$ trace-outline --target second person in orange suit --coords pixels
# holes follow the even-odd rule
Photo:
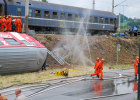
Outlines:
[[[7,24],[7,30],[10,31],[11,31],[11,26],[12,20],[10,15],[8,15]]]
[[[98,79],[99,78],[98,67],[100,60],[99,58],[96,58],[96,61],[94,67],[95,71],[94,72],[91,76],[97,75]]]
[[[21,17],[18,17],[15,22],[17,31],[19,33],[23,32],[22,31],[22,27],[21,29],[22,26]]]
[[[102,73],[103,67],[104,59],[100,59],[102,60],[99,62],[98,68],[98,72],[100,76],[100,79],[103,79],[103,71]]]
[[[7,31],[6,19],[3,17],[1,17],[1,32],[3,32]]]
[[[139,57],[137,57],[134,63],[134,68],[135,70],[134,75],[135,73],[135,79],[137,79],[138,69]]]

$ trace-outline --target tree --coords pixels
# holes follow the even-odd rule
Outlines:
[[[47,0],[42,0],[42,2],[47,2]]]

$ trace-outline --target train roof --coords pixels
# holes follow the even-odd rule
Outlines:
[[[30,0],[30,7],[39,8],[39,9],[43,9],[47,10],[47,9],[44,8],[48,8],[48,10],[50,9],[56,11],[70,12],[71,14],[71,12],[74,13],[82,14],[88,11],[89,13],[90,11],[91,15],[104,16],[109,17],[116,18],[116,15],[114,13],[106,11],[95,10],[83,8],[70,6],[57,4],[44,2],[36,1],[34,1]],[[25,5],[25,1],[27,0],[14,0],[13,4],[14,3],[15,4],[19,4],[19,2],[21,6],[24,6]],[[8,3],[10,3],[9,1]]]
[[[34,47],[41,48],[45,48],[45,46],[44,46],[39,42],[32,37],[26,34],[22,34],[15,32],[0,32],[0,47]]]

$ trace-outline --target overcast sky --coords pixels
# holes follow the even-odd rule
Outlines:
[[[121,4],[122,5],[128,5],[124,7],[124,15],[128,16],[129,17],[133,18],[135,17],[140,18],[140,0],[126,0],[127,1]],[[53,3],[67,5],[86,8],[92,9],[93,4],[93,0],[48,0],[48,2]],[[112,0],[95,0],[95,9],[100,10],[108,11],[112,11]],[[119,6],[115,8],[115,14],[117,14],[122,13],[123,15],[123,6]],[[122,2],[123,1],[125,0],[116,0],[115,1],[115,5],[116,5]]]

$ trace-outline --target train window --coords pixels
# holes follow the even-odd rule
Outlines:
[[[0,41],[0,45],[4,45],[1,43]]]
[[[105,24],[108,24],[109,22],[108,18],[105,18]]]
[[[17,7],[17,16],[21,16],[22,15],[22,11],[21,7]]]
[[[60,13],[60,20],[65,20],[65,13]]]
[[[50,17],[50,12],[48,11],[44,11],[44,18],[49,19]]]
[[[0,7],[0,16],[4,15],[4,8],[1,4]]]
[[[103,23],[103,19],[105,18],[101,17],[100,18],[99,23]]]
[[[111,17],[110,22],[110,24],[113,24],[113,19]]]
[[[31,42],[33,45],[38,46],[35,42]]]
[[[75,16],[75,21],[79,21],[79,15],[77,13]]]
[[[41,18],[41,10],[35,10],[35,17],[40,18]]]
[[[72,14],[68,14],[68,20],[72,21]]]
[[[98,17],[94,17],[94,23],[98,23]]]
[[[31,9],[29,9],[29,17],[32,17],[33,15],[33,10]]]
[[[92,16],[89,17],[89,22],[92,23]]]
[[[9,38],[11,39],[8,38],[3,39],[9,43],[9,44],[14,45],[20,45],[20,43],[15,40],[16,39],[13,39]]]
[[[22,40],[23,43],[28,46],[32,46],[31,45],[28,41],[24,40]]]
[[[57,12],[53,12],[53,19],[58,19],[58,13]]]

